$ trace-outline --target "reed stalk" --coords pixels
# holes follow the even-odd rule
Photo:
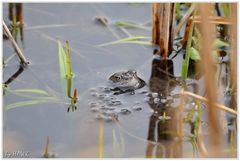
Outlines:
[[[160,49],[160,54],[166,59],[171,52],[172,50],[173,39],[174,33],[174,29],[173,29],[175,21],[175,4],[173,3],[164,3],[158,4],[160,3],[154,3],[152,6],[152,20],[153,24],[152,33],[152,40],[153,44],[155,44],[159,45]]]
[[[16,53],[16,54],[20,60],[21,64],[26,65],[28,65],[29,64],[27,60],[19,47],[13,37],[7,26],[3,20],[3,27],[4,31],[7,35],[7,36],[12,44],[14,49],[15,49]]]
[[[208,107],[207,112],[207,116],[209,124],[209,131],[210,155],[217,156],[221,154],[218,152],[222,151],[221,134],[219,123],[219,117],[215,102],[216,102],[217,98],[217,95],[216,90],[217,92],[216,84],[214,64],[211,53],[212,53],[213,48],[211,44],[213,44],[214,37],[216,36],[215,27],[210,21],[209,17],[212,16],[212,5],[214,4],[208,3],[199,3],[198,5],[199,13],[202,18],[202,23],[199,24],[201,34],[203,39],[202,42],[200,50],[201,56],[200,66],[200,70],[204,73],[205,73],[204,79],[207,99],[209,100],[207,103]]]
[[[230,87],[232,90],[233,91],[237,91],[237,43],[236,45],[237,39],[237,3],[231,3],[230,6],[230,17],[232,24],[230,27],[230,61]],[[232,104],[233,108],[233,109],[237,110],[237,105],[234,103]],[[232,99],[235,99],[235,97],[232,97]],[[236,102],[237,101],[232,101],[232,102]]]

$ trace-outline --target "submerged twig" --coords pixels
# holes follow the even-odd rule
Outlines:
[[[21,64],[19,68],[6,82],[4,82],[5,87],[6,86],[16,79],[24,70],[23,66]]]
[[[12,44],[15,50],[17,55],[19,58],[21,62],[21,64],[26,65],[28,65],[29,64],[27,60],[22,52],[18,46],[16,42],[12,36],[9,30],[4,21],[3,22],[3,28],[8,37]]]

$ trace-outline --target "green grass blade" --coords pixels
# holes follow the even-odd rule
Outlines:
[[[127,28],[137,28],[141,29],[150,30],[151,28],[143,26],[143,25],[138,24],[134,22],[126,21],[117,21],[115,24],[115,26]]]
[[[228,3],[220,3],[220,5],[225,17],[228,17],[229,16],[229,12]]]
[[[67,79],[67,94],[68,98],[72,98],[71,94],[72,84],[72,79],[70,78],[71,79]]]
[[[55,102],[61,101],[56,97],[47,96],[45,97],[46,96],[42,97],[44,96],[37,97],[39,96],[34,96],[26,94],[23,92],[15,92],[11,90],[7,89],[5,89],[6,91],[12,94],[22,97],[36,100],[42,100],[57,101]]]
[[[10,104],[4,107],[5,110],[8,110],[13,109],[18,107],[27,106],[39,104],[53,102],[55,101],[45,100],[31,100],[29,101],[22,101]]]
[[[176,3],[176,19],[179,20],[181,19],[180,8],[180,3]]]
[[[66,61],[67,75],[67,94],[69,98],[71,98],[72,80],[71,64],[70,55],[69,48],[69,44],[67,40],[66,42]]]
[[[44,154],[44,158],[49,158],[49,149],[48,151],[49,147],[49,137],[47,137],[47,141],[45,147]]]
[[[103,158],[103,126],[104,125],[100,124],[99,129],[99,141],[98,154],[98,158]]]
[[[68,79],[72,78],[71,65],[70,55],[69,48],[69,44],[67,40],[66,42],[66,62],[67,76]]]
[[[146,41],[140,41],[143,40],[148,40],[152,39],[150,37],[138,36],[133,36],[131,37],[130,37],[122,39],[115,41],[113,41],[111,42],[98,45],[96,46],[99,47],[100,47],[112,45],[122,44],[131,43],[145,45],[151,45],[153,44],[149,41],[150,42]]]
[[[195,110],[194,108],[194,106],[188,114],[185,120],[187,122],[191,121],[192,118]]]
[[[59,63],[60,74],[61,80],[65,79],[66,77],[66,72],[67,74],[66,69],[66,62],[65,64],[66,60],[66,55],[62,46],[61,42],[59,40],[58,43],[58,49]]]
[[[193,30],[194,24],[195,23],[191,23],[189,34],[189,36],[186,49],[186,55],[184,60],[182,64],[182,71],[181,75],[183,80],[185,80],[187,78],[188,72],[189,63],[190,55],[190,49],[192,41]],[[195,12],[197,11],[194,11],[193,17],[194,19]]]
[[[15,89],[17,90],[13,90],[12,92],[17,93],[28,93],[39,94],[49,96],[49,93],[43,90],[37,89]]]

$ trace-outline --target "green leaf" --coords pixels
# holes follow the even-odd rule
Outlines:
[[[184,60],[182,64],[182,70],[181,75],[183,80],[185,80],[187,78],[188,72],[189,63],[190,55],[190,50],[192,42],[193,33],[194,23],[191,23],[189,34],[189,35],[186,48],[186,55]],[[193,20],[195,16],[197,10],[196,9],[193,13]]]
[[[140,24],[134,23],[136,22],[124,21],[118,21],[114,24],[119,27],[130,28],[137,28],[141,29],[150,30],[150,28],[148,27],[146,27]]]
[[[71,66],[70,55],[69,48],[69,44],[67,40],[66,42],[66,61],[67,75],[67,94],[70,99],[71,97],[72,82],[72,77]]]
[[[190,58],[193,60],[200,60],[201,58],[199,53],[195,48],[192,47],[189,49],[190,51],[189,50],[190,54]]]
[[[14,90],[5,89],[6,91],[12,94],[22,97],[29,98],[29,99],[42,100],[57,101],[58,101],[60,100],[56,97],[52,97],[48,95],[47,97],[43,96],[45,97],[41,96],[39,97],[26,94],[28,92],[14,92]],[[30,94],[32,94],[31,92]]]
[[[229,12],[228,3],[220,3],[221,8],[223,11],[225,17],[228,17],[229,16]]]
[[[194,106],[188,114],[186,118],[185,119],[186,123],[187,122],[191,121],[192,118],[195,110],[194,108]]]
[[[214,45],[216,48],[229,47],[229,44],[219,39],[215,39],[214,41]]]
[[[23,101],[10,104],[4,107],[7,111],[8,110],[19,107],[26,106],[34,105],[39,104],[52,102],[54,101],[46,100],[31,100],[29,101]]]
[[[15,89],[17,90],[13,90],[12,92],[17,93],[31,93],[45,95],[49,96],[48,92],[44,91],[45,90],[35,89]]]
[[[150,37],[138,36],[134,36],[130,37],[118,40],[117,41],[113,41],[111,42],[98,45],[96,46],[99,47],[100,47],[112,45],[122,44],[131,43],[145,45],[152,45],[152,43],[150,41],[151,38]],[[143,40],[149,40],[149,42],[147,41],[140,41]]]
[[[180,10],[180,3],[176,3],[176,19],[179,20],[181,19]]]
[[[66,64],[67,74],[67,78],[70,79],[72,78],[71,65],[70,55],[69,48],[69,44],[67,40],[66,43]]]
[[[59,40],[58,43],[58,50],[59,62],[59,66],[61,79],[65,79],[66,77],[66,72],[67,74],[66,69],[66,62],[65,64],[66,60],[66,55],[62,46],[61,42]]]

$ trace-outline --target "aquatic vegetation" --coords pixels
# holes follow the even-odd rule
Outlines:
[[[40,22],[28,17],[23,30],[23,16],[14,15],[10,16],[7,28],[3,26],[6,37],[3,44],[4,57],[3,65],[4,69],[2,89],[4,97],[3,111],[4,115],[4,152],[8,150],[8,145],[12,141],[18,147],[31,147],[32,157],[41,157],[50,158],[55,156],[50,152],[50,148],[56,149],[61,157],[94,157],[102,158],[113,157],[147,157],[156,158],[163,157],[167,158],[196,157],[236,157],[237,151],[236,143],[237,139],[237,88],[236,73],[237,69],[236,38],[236,31],[233,19],[237,16],[233,3],[214,3],[210,4],[184,3],[164,3],[167,12],[161,12],[161,16],[155,12],[151,12],[152,3],[136,7],[114,4],[78,4],[59,4],[59,9],[55,9],[55,5],[48,4],[46,8],[38,5],[25,4],[24,9],[34,7],[24,12],[26,16],[34,12],[31,16],[41,16]],[[107,79],[114,70],[136,69],[146,82],[146,86],[136,91],[127,90],[119,95],[114,95],[119,87],[115,88]],[[170,27],[161,27],[161,34],[165,34],[159,44],[152,43],[152,37],[140,35],[149,35],[153,23],[151,17],[145,14],[153,14],[157,17],[165,17],[154,22],[162,24],[169,20]],[[26,33],[27,47],[17,52],[19,43],[15,35],[19,34],[19,29],[21,34]],[[11,61],[16,55],[11,52],[16,50],[21,64],[16,67]],[[21,52],[26,54],[32,61],[31,66],[21,57]],[[50,135],[55,143],[49,148],[49,137],[42,139],[45,135]],[[204,8],[212,7],[211,12],[201,13],[198,5],[204,12]],[[129,81],[130,87],[134,84],[140,85],[138,81]],[[9,30],[14,41],[6,38],[10,36],[6,31]],[[209,23],[214,27],[214,32],[210,32]],[[107,16],[96,16],[93,23],[93,14],[105,15]],[[70,14],[62,13],[62,9],[66,9]],[[222,124],[223,131],[217,131]],[[7,43],[10,40],[14,48]],[[61,18],[67,15],[67,20]],[[216,141],[222,141],[223,146]],[[61,19],[54,19],[56,15]],[[201,74],[200,68],[205,70]],[[82,10],[85,6],[90,8]],[[193,76],[189,74],[194,70]],[[66,111],[59,108],[63,106]],[[140,17],[133,19],[135,15]],[[215,129],[218,133],[212,133]],[[9,135],[13,131],[15,135]],[[9,150],[15,150],[13,146]],[[70,110],[75,113],[69,114]],[[128,12],[134,14],[129,16]],[[171,17],[172,12],[176,14]],[[78,14],[80,18],[76,21]],[[220,12],[215,11],[220,8]],[[125,85],[121,91],[125,90]],[[221,112],[221,116],[216,113]],[[218,135],[224,131],[223,135]]]
[[[229,15],[229,8],[228,3],[219,3],[221,7],[221,8],[223,11],[225,17],[228,17]]]
[[[98,158],[103,158],[104,150],[104,141],[103,128],[103,124],[100,123],[99,128],[99,136],[98,151]]]
[[[71,108],[73,113],[75,109],[76,111],[77,96],[77,90],[75,87],[74,92],[72,97],[72,86],[73,74],[71,68],[71,62],[69,48],[69,44],[67,40],[66,42],[66,46],[65,53],[60,41],[58,41],[58,48],[59,64],[60,78],[62,85],[63,93],[66,93],[64,92],[65,90],[63,89],[66,89],[67,97],[71,99]],[[69,106],[67,111],[69,112],[70,107]]]
[[[49,158],[49,137],[47,137],[47,139],[44,152],[44,158]]]
[[[187,40],[186,54],[185,58],[182,64],[182,71],[181,75],[183,80],[185,80],[187,77],[189,65],[190,54],[190,50],[192,42],[192,38],[194,26],[194,24],[192,21],[190,28],[188,42]]]
[[[70,57],[69,48],[68,41],[66,41],[66,70],[67,86],[67,95],[70,99],[71,97],[72,81],[72,77],[71,64]]]
[[[39,104],[48,103],[58,103],[60,102],[59,98],[50,96],[50,94],[46,91],[39,89],[17,89],[15,90],[5,89],[5,92],[8,92],[15,95],[19,95],[18,96],[30,99],[30,100],[25,101],[21,101],[9,104],[4,106],[4,109],[7,110],[14,109],[12,108],[22,107]],[[35,97],[34,94],[37,94]]]
[[[150,42],[151,38],[152,37],[138,36],[134,36],[126,38],[125,38],[118,40],[107,43],[101,44],[96,46],[98,47],[102,47],[112,45],[125,44],[129,44],[131,43],[135,44],[148,45],[152,45],[151,40]],[[143,40],[150,40],[148,41],[141,41]]]
[[[117,21],[116,23],[115,21],[115,26],[127,28],[137,28],[141,29],[150,30],[151,28],[145,26],[140,24],[134,23],[136,22],[126,21]]]
[[[191,51],[189,51],[190,55],[190,59],[195,60],[200,60],[201,59],[200,56],[199,52],[194,48],[192,46],[189,50]]]
[[[180,3],[176,3],[176,19],[179,20],[181,19],[180,8]]]

